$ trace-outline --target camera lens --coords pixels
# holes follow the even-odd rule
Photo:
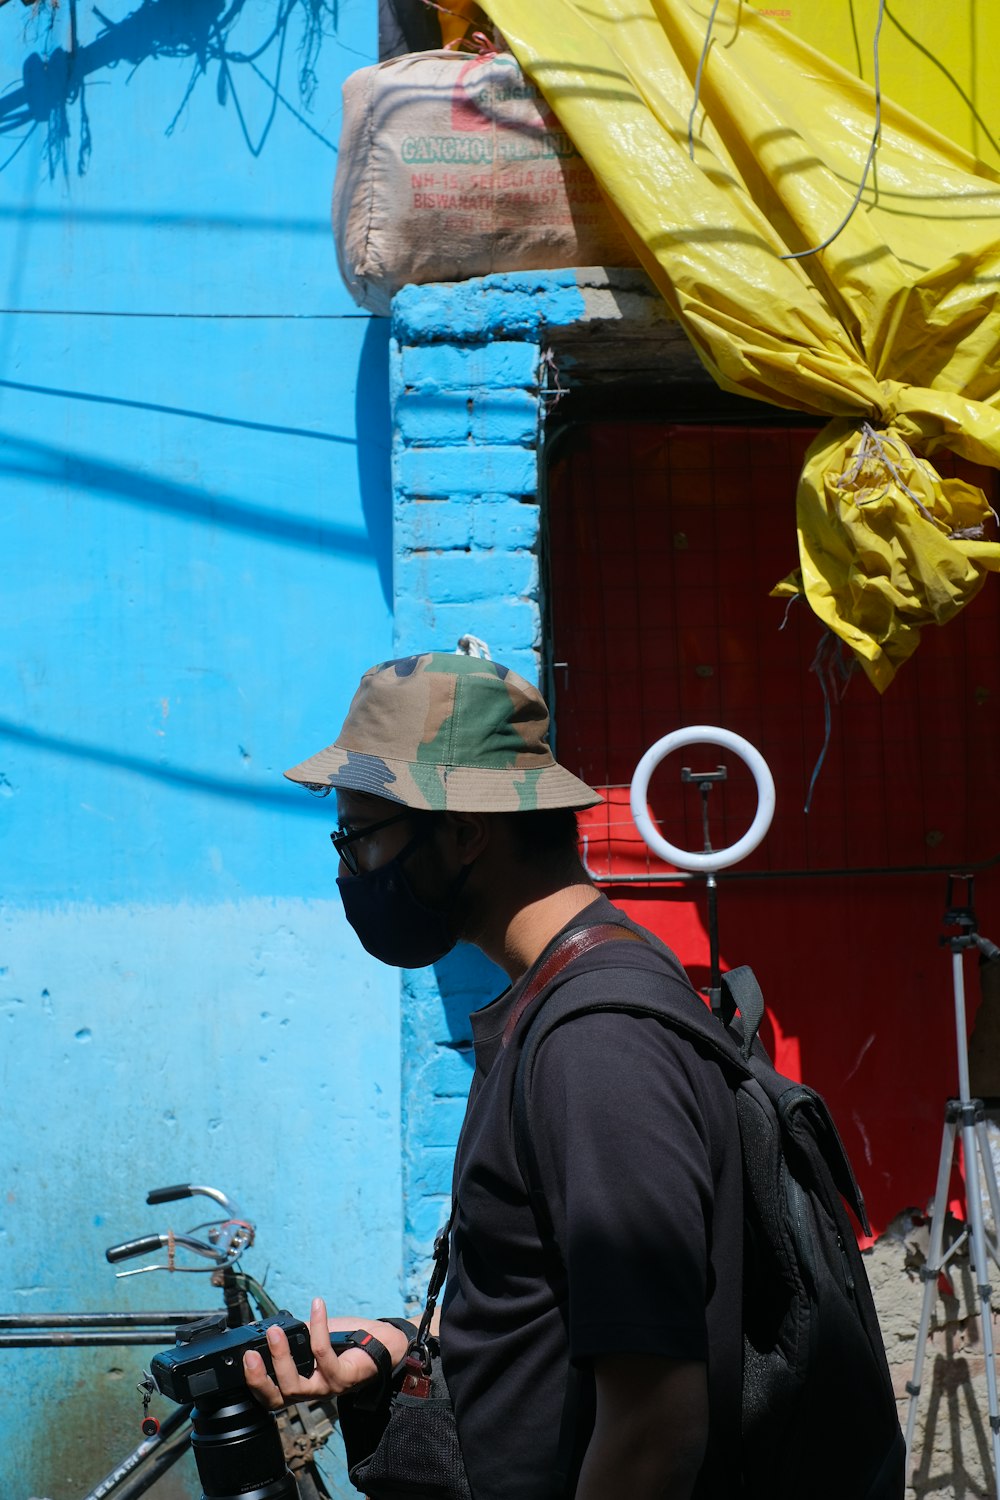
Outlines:
[[[296,1484],[286,1466],[279,1433],[273,1415],[264,1409],[245,1391],[226,1396],[224,1403],[215,1407],[201,1406],[192,1411],[192,1444],[205,1500],[297,1500]]]

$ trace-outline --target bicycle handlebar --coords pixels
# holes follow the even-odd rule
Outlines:
[[[162,1245],[163,1237],[159,1235],[149,1235],[141,1238],[108,1247],[105,1253],[107,1261],[114,1263],[132,1257],[151,1253]]]
[[[223,1249],[188,1234],[173,1232],[142,1237],[136,1240],[109,1247],[105,1253],[108,1260],[113,1263],[117,1261],[149,1253],[166,1246],[171,1252],[178,1247],[186,1248],[212,1261],[215,1266],[222,1266],[231,1263],[239,1252],[248,1242],[247,1238],[241,1237],[234,1250],[228,1247]],[[158,1266],[145,1267],[140,1269],[204,1270],[200,1267],[180,1267],[170,1264],[164,1267]],[[120,1274],[137,1274],[135,1271]]]
[[[181,1184],[152,1190],[147,1195],[146,1201],[149,1206],[196,1196],[206,1196],[218,1203],[225,1211],[228,1218],[232,1220],[239,1220],[243,1217],[234,1201],[226,1194],[217,1188],[192,1184]]]
[[[146,1200],[147,1205],[156,1205],[167,1202],[174,1201],[191,1196],[196,1191],[189,1183],[173,1186],[150,1190],[147,1195]]]
[[[107,1248],[105,1255],[110,1263],[152,1253],[164,1247],[170,1247],[170,1257],[167,1265],[156,1264],[118,1273],[118,1276],[131,1276],[147,1270],[205,1271],[209,1267],[184,1267],[173,1264],[174,1247],[184,1247],[208,1259],[217,1267],[230,1265],[253,1240],[253,1226],[242,1217],[234,1201],[219,1189],[191,1184],[178,1184],[151,1190],[147,1195],[147,1204],[156,1205],[199,1195],[208,1197],[220,1205],[227,1215],[225,1220],[209,1227],[211,1244],[190,1234],[176,1233],[146,1235]]]

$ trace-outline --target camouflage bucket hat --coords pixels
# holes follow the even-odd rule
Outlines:
[[[311,786],[350,789],[376,795],[415,809],[496,812],[589,807],[602,801],[598,794],[554,760],[547,739],[549,715],[540,692],[517,674],[494,661],[459,655],[430,653],[382,663],[365,673],[340,733],[332,745],[285,772],[288,779]]]

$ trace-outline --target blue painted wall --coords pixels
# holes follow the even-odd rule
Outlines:
[[[391,327],[354,309],[336,274],[328,217],[343,77],[375,54],[376,0],[285,0],[275,3],[157,0],[97,12],[43,1],[36,13],[0,8],[8,76],[0,82],[0,274],[0,516],[5,547],[0,628],[0,1032],[6,1180],[0,1216],[0,1303],[14,1312],[212,1304],[205,1280],[158,1277],[116,1283],[102,1256],[107,1243],[201,1215],[144,1208],[147,1187],[188,1178],[226,1187],[259,1226],[247,1263],[296,1312],[319,1290],[340,1310],[387,1312],[417,1292],[430,1239],[442,1217],[469,1071],[462,1049],[469,1008],[498,990],[503,976],[466,951],[405,982],[365,957],[342,918],[327,835],[334,809],[283,783],[280,769],[331,739],[362,669],[395,650],[448,649],[470,631],[526,676],[538,676],[542,639],[539,558],[540,371],[547,327],[578,318],[583,303],[572,272],[489,277],[454,288],[405,289]],[[139,1352],[1,1352],[0,1493],[8,1500],[79,1497],[137,1437]],[[155,1488],[156,1500],[187,1500],[199,1490],[190,1460]],[[330,1476],[337,1493],[350,1494],[335,1454]]]
[[[401,653],[429,648],[447,651],[465,633],[480,638],[496,658],[537,683],[542,669],[541,503],[538,459],[543,435],[545,348],[550,329],[575,323],[584,314],[584,300],[573,270],[497,274],[448,286],[407,286],[394,298],[390,358],[392,400],[396,648]],[[404,977],[402,1024],[403,1165],[406,1285],[412,1302],[424,1294],[435,1232],[447,1218],[454,1152],[471,1077],[469,1013],[505,989],[505,975],[474,950],[462,946],[436,966]]]
[[[146,1188],[188,1178],[226,1187],[258,1224],[259,1242],[245,1260],[297,1312],[320,1290],[340,1307],[383,1312],[401,1296],[399,980],[361,954],[341,915],[328,839],[334,809],[281,781],[280,770],[331,739],[361,670],[392,651],[388,329],[352,306],[337,274],[328,218],[344,75],[375,57],[376,0],[155,1],[0,8],[0,522],[4,553],[0,597],[0,1058],[5,1177],[0,1216],[0,1306],[9,1312],[212,1304],[205,1278],[115,1280],[102,1249],[139,1231],[186,1226],[200,1213],[146,1209]],[[0,1492],[7,1500],[80,1495],[137,1434],[139,1354],[0,1352]],[[198,1493],[191,1468],[155,1491],[164,1499]]]

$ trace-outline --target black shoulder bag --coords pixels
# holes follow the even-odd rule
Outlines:
[[[371,1500],[472,1500],[462,1458],[454,1415],[441,1364],[438,1340],[429,1331],[435,1306],[446,1276],[453,1211],[435,1242],[433,1267],[422,1317],[404,1358],[391,1375],[373,1411],[354,1410],[355,1402],[342,1396],[339,1404],[351,1483]],[[374,1436],[375,1448],[368,1449]]]

